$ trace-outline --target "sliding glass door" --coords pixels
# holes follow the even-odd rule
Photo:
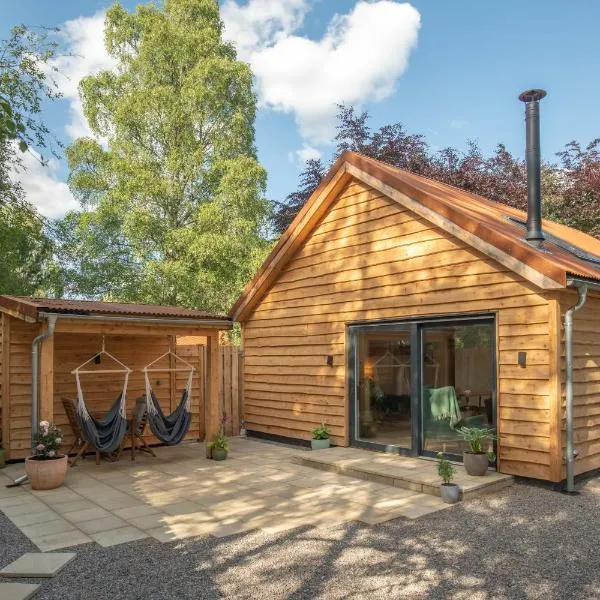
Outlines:
[[[351,441],[355,445],[414,455],[420,454],[433,455],[440,451],[459,458],[465,446],[455,430],[462,426],[495,426],[495,385],[496,377],[494,319],[490,317],[457,319],[417,320],[393,323],[350,326],[349,331],[349,350]]]
[[[422,453],[435,454],[440,451],[452,455],[461,455],[466,446],[455,430],[461,426],[494,426],[495,368],[493,322],[462,324],[424,324],[421,328],[421,379]]]
[[[412,444],[411,417],[411,344],[409,327],[398,326],[394,331],[369,332],[359,335],[358,346],[357,433],[358,439],[386,446],[397,446],[410,449]]]

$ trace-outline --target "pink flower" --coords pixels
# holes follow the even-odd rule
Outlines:
[[[50,457],[54,457],[56,454],[57,453],[53,450],[51,450],[48,452],[48,456]]]
[[[46,448],[44,444],[39,444],[36,446],[36,450],[41,452],[45,450],[45,448]]]
[[[60,437],[56,438],[55,442],[58,444],[61,444],[62,443],[62,439],[63,438]]]

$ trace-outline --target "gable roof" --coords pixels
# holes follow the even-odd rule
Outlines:
[[[579,251],[600,257],[600,241],[575,229],[543,219],[543,229],[548,238],[541,249],[533,246],[525,240],[525,228],[520,222],[526,221],[527,213],[459,189],[403,170],[353,152],[345,152],[335,162],[326,176],[279,240],[261,267],[231,309],[230,314],[234,320],[244,320],[273,284],[279,272],[312,231],[346,183],[354,178],[379,191],[398,203],[509,268],[543,290],[566,288],[569,276],[600,281],[600,258],[597,263],[589,261]]]
[[[108,317],[115,316],[134,319],[149,318],[177,320],[212,321],[223,322],[223,328],[230,328],[230,319],[227,315],[210,313],[191,309],[161,305],[92,301],[87,300],[54,299],[20,296],[0,295],[0,312],[4,311],[24,320],[37,320],[40,313],[56,313],[63,314],[67,317],[71,315],[80,315],[100,317]]]

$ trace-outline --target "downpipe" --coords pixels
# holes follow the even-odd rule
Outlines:
[[[573,321],[574,313],[581,309],[586,302],[588,289],[586,285],[577,285],[578,299],[577,303],[566,311],[564,320],[565,332],[566,373],[565,378],[566,400],[566,464],[567,472],[566,493],[573,494],[577,493],[574,486],[574,466],[575,459],[578,453],[574,446],[574,409],[573,386]]]
[[[57,319],[57,315],[52,314],[47,316],[48,328],[44,333],[33,339],[32,346],[32,370],[31,427],[31,438],[33,444],[33,437],[37,434],[39,423],[39,351],[41,343],[46,339],[50,337],[54,334]],[[12,484],[9,484],[5,487],[14,487],[22,484],[27,481],[27,475],[23,475],[15,479]]]

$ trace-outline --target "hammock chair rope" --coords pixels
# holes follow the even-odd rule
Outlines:
[[[83,435],[87,441],[99,451],[109,453],[114,451],[119,447],[127,429],[126,410],[126,395],[130,374],[132,370],[112,355],[106,351],[103,337],[102,350],[72,371],[76,378],[77,394],[77,408],[76,412]],[[124,381],[122,390],[110,409],[102,418],[98,419],[90,414],[85,402],[80,375],[85,374],[118,374],[124,374]],[[83,369],[86,365],[103,355],[107,356],[121,367],[116,369]]]

